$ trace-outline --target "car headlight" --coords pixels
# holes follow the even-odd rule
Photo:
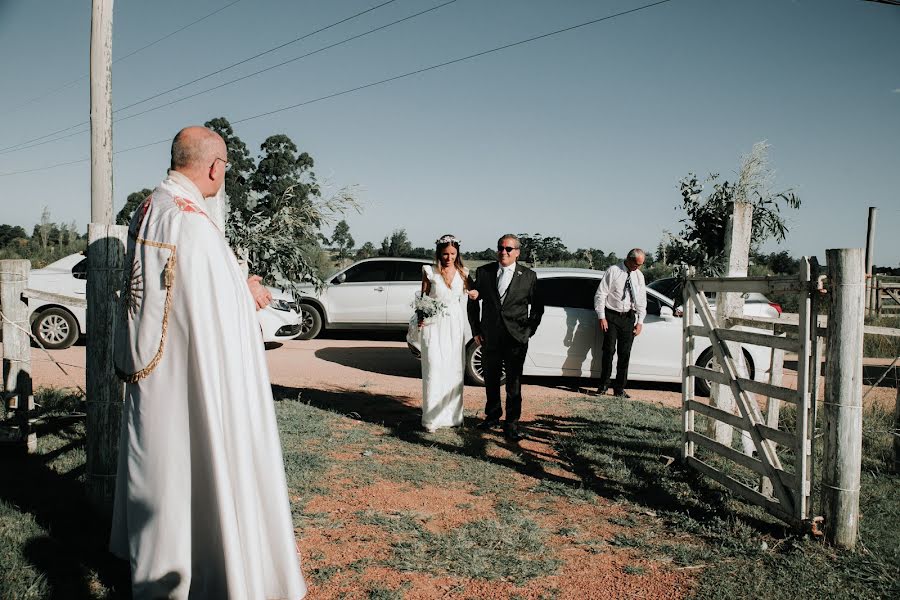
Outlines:
[[[287,312],[291,310],[291,302],[287,300],[279,299],[272,299],[269,305],[273,309]]]

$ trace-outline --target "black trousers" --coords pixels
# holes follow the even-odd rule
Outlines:
[[[609,386],[612,370],[613,357],[618,351],[618,356],[615,380],[612,384],[614,392],[622,392],[625,388],[631,351],[634,338],[635,316],[634,312],[618,313],[607,308],[605,312],[608,326],[608,330],[603,334],[600,387],[602,392]]]
[[[500,384],[502,370],[505,369],[506,377],[506,423],[517,423],[521,415],[522,398],[521,393],[521,377],[528,345],[517,341],[501,326],[497,334],[485,338],[482,350],[482,360],[486,389],[486,405],[485,410],[486,420],[499,420],[503,413],[501,401]]]

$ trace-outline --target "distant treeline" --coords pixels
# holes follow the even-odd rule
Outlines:
[[[32,268],[40,268],[67,255],[85,250],[87,243],[87,234],[79,231],[77,222],[59,223],[50,220],[50,212],[46,207],[42,213],[40,222],[35,225],[30,236],[24,227],[0,223],[0,259],[27,259],[32,261]]]

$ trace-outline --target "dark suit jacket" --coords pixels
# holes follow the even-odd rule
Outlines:
[[[540,323],[544,310],[543,302],[537,295],[537,278],[534,271],[517,263],[512,280],[507,289],[505,301],[501,302],[497,287],[497,272],[500,265],[495,261],[479,267],[470,279],[470,289],[478,290],[479,296],[478,300],[469,300],[467,308],[468,317],[473,335],[483,335],[488,341],[499,333],[502,326],[518,342],[525,344],[536,331]],[[479,317],[479,302],[481,306],[481,313]]]

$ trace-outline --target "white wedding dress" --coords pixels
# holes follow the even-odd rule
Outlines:
[[[462,425],[463,419],[463,402],[465,350],[464,327],[466,294],[463,283],[464,273],[457,273],[448,288],[443,276],[428,264],[422,269],[430,284],[429,295],[447,305],[447,314],[436,316],[426,320],[425,325],[421,328],[422,378],[423,389],[422,424],[428,430]]]

